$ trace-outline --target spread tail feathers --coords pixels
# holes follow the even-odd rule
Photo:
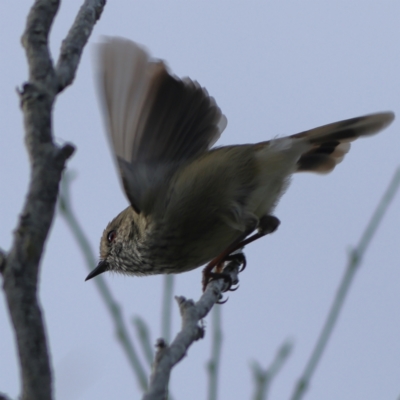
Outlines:
[[[296,134],[291,136],[292,138],[308,140],[312,147],[299,158],[297,172],[306,171],[320,173],[327,173],[333,170],[337,164],[341,162],[344,156],[350,150],[350,142],[355,140],[360,137],[372,135],[387,127],[394,120],[394,114],[391,112],[383,112],[364,116],[341,121],[323,126]]]

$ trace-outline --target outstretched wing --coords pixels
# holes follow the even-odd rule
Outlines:
[[[145,211],[150,213],[155,189],[167,182],[169,177],[180,163],[195,157],[208,150],[218,139],[226,126],[227,121],[215,101],[198,83],[187,78],[181,80],[169,73],[164,62],[150,59],[149,54],[134,42],[120,38],[106,38],[98,47],[99,72],[101,93],[107,117],[108,132],[118,161],[125,190],[130,202],[137,212]]]

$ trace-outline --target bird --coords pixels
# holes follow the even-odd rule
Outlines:
[[[333,123],[285,137],[278,137],[259,143],[213,147],[226,127],[227,119],[215,101],[199,83],[187,77],[181,79],[171,73],[164,61],[152,58],[146,49],[130,40],[118,37],[105,37],[97,46],[96,68],[100,99],[110,141],[124,190],[130,205],[107,224],[100,241],[100,260],[96,268],[87,276],[86,281],[106,271],[136,276],[183,273],[207,264],[203,274],[203,289],[211,279],[223,276],[220,266],[236,250],[253,241],[276,230],[280,221],[273,213],[277,203],[288,187],[293,174],[300,172],[329,173],[340,163],[350,148],[350,143],[358,138],[375,134],[389,125],[394,119],[393,112],[380,112]]]

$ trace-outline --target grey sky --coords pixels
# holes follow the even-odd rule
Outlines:
[[[124,36],[145,45],[155,57],[166,59],[174,74],[198,80],[217,101],[228,119],[228,126],[218,144],[255,142],[308,129],[331,122],[373,112],[391,110],[398,116],[390,128],[378,135],[355,143],[346,159],[331,175],[321,177],[307,174],[297,176],[275,212],[283,223],[275,234],[246,248],[248,267],[241,276],[240,288],[222,308],[224,336],[220,399],[249,399],[253,389],[248,362],[255,359],[265,366],[270,363],[278,346],[289,336],[296,343],[294,352],[273,385],[271,399],[288,398],[318,335],[343,271],[350,246],[356,244],[368,220],[399,163],[400,145],[399,121],[400,117],[400,1],[201,1],[121,1],[109,1],[91,39],[91,44],[102,35]],[[397,196],[369,250],[328,348],[307,396],[308,400],[396,399],[400,392],[400,248],[399,244],[400,202]],[[87,273],[80,253],[63,220],[57,217],[48,242],[41,270],[40,296],[45,315],[56,381],[55,386],[57,399],[123,399],[139,397],[136,382],[116,340],[112,325],[92,282],[84,282]],[[78,175],[72,188],[73,206],[95,250],[106,223],[126,206],[127,202],[120,188],[107,144],[94,86],[91,45],[86,48],[74,85],[59,97],[54,112],[54,130],[57,140],[75,143],[79,150],[68,164]],[[20,38],[31,1],[1,2],[0,22],[1,68],[0,80],[2,124],[0,170],[0,247],[7,249],[25,196],[29,173],[23,138],[22,120],[15,89],[27,79],[26,66]],[[161,277],[131,278],[109,274],[106,278],[128,317],[139,314],[150,324],[155,340],[160,334]],[[204,399],[206,394],[205,364],[210,351],[209,335],[190,349],[188,356],[173,372],[171,388],[176,399]],[[3,300],[0,307],[0,389],[15,398],[20,391],[15,345]],[[81,3],[77,0],[63,2],[51,35],[52,56],[57,59],[59,46]],[[175,294],[197,299],[200,294],[201,269],[177,277]],[[174,333],[181,325],[175,308]]]

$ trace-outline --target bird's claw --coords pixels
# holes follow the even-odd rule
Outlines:
[[[216,304],[221,305],[226,303],[229,299],[229,297],[228,297],[224,300],[222,302],[221,298],[222,300],[222,294],[220,297],[220,300],[217,301]]]
[[[231,254],[226,257],[225,261],[237,261],[240,265],[241,263],[241,268],[239,269],[239,273],[241,273],[246,268],[247,264],[246,258],[244,254],[245,253],[239,252],[237,253]]]
[[[223,292],[229,291],[232,286],[233,282],[231,276],[228,274],[223,272],[219,273],[210,272],[209,277],[207,284],[212,281],[220,279],[223,279],[224,281],[227,285],[227,287]]]

